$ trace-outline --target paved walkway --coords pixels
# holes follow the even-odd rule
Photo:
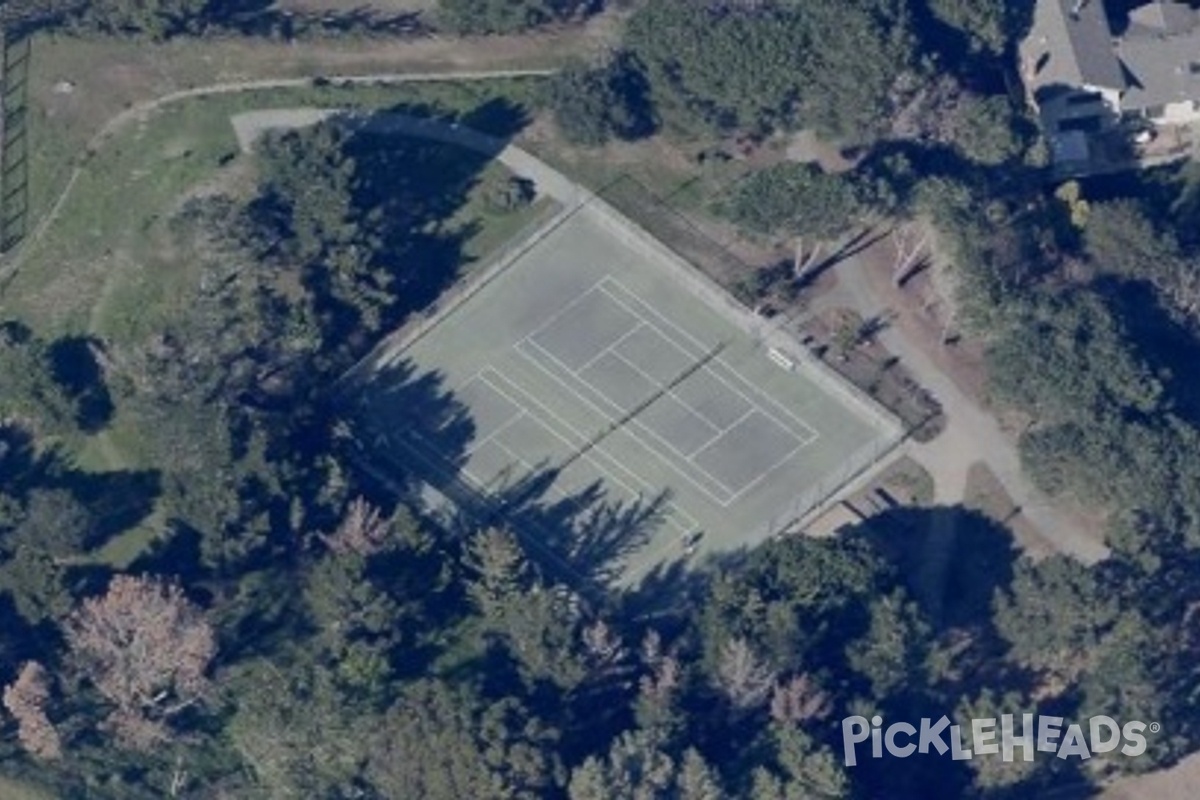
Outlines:
[[[1036,488],[1022,470],[1017,446],[1000,427],[995,417],[978,402],[963,391],[920,346],[895,325],[888,325],[878,336],[879,340],[941,404],[947,420],[945,430],[930,443],[909,442],[906,447],[910,455],[932,474],[935,485],[935,501],[942,505],[956,505],[965,499],[968,471],[973,463],[982,462],[988,466],[1039,537],[1050,547],[1090,563],[1103,559],[1108,553],[1101,532],[1086,529],[1075,519],[1064,513]],[[865,274],[866,262],[852,257],[835,267],[838,285],[816,302],[814,311],[839,307],[853,309],[865,319],[884,315],[890,310],[885,300],[877,296]]]
[[[107,142],[133,123],[145,120],[149,115],[166,106],[201,97],[277,89],[310,87],[314,81],[311,77],[250,80],[219,83],[176,91],[133,105],[110,118],[89,141],[78,164],[72,171],[64,187],[46,215],[41,219],[31,235],[27,237],[5,263],[0,262],[0,291],[20,268],[25,259],[57,221],[78,180],[94,156]],[[349,85],[396,84],[430,82],[490,80],[551,75],[556,71],[545,69],[502,69],[486,71],[385,73],[361,75],[335,75],[323,79],[330,85]]]
[[[501,139],[452,123],[395,112],[356,115],[342,109],[306,108],[257,110],[234,115],[231,119],[240,147],[247,152],[265,130],[304,127],[339,114],[346,114],[348,123],[353,125],[358,119],[366,129],[379,133],[404,136],[451,144],[495,158],[517,175],[532,180],[540,191],[567,207],[573,207],[590,195],[582,187],[528,152]]]

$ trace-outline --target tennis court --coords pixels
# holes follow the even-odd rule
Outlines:
[[[893,420],[802,360],[794,360],[762,343],[712,297],[689,287],[684,265],[646,236],[629,236],[609,209],[587,205],[572,213],[432,327],[385,358],[406,365],[407,374],[433,374],[470,418],[469,436],[449,444],[393,399],[383,377],[368,382],[361,405],[392,459],[409,458],[435,484],[466,483],[477,495],[500,502],[539,475],[537,502],[560,509],[552,533],[527,513],[522,535],[548,548],[574,571],[630,584],[665,562],[755,545],[800,515],[892,445],[901,433]],[[604,539],[604,548],[587,539]]]

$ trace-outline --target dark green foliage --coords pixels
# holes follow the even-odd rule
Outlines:
[[[725,203],[725,213],[734,221],[752,230],[764,233],[794,235],[810,235],[820,239],[832,238],[852,228],[865,211],[856,187],[848,177],[824,173],[817,165],[786,162],[752,173],[739,183]]]
[[[1137,356],[1119,319],[1096,297],[1083,293],[1046,301],[1012,326],[990,351],[992,390],[1003,400],[1021,405],[1046,421],[1066,420],[1078,417],[1091,417],[1119,409],[1131,413],[1149,414],[1163,409],[1163,387],[1146,363]]]
[[[757,767],[752,774],[752,786],[750,796],[753,800],[792,800],[796,798],[810,798],[814,800],[835,800],[849,796],[850,782],[847,773],[832,750],[822,746],[802,728],[785,722],[770,725],[771,748],[774,752],[773,765]]]
[[[1014,113],[1009,98],[1001,95],[983,96],[967,94],[960,98],[951,123],[951,135],[954,143],[968,159],[985,165],[994,166],[1013,161],[1023,154],[1026,142],[1020,132],[1019,119]]]
[[[745,566],[716,578],[698,624],[704,634],[708,662],[715,665],[721,646],[736,638],[746,639],[777,670],[787,671],[840,658],[848,626],[865,625],[861,600],[876,590],[888,571],[878,554],[861,540],[833,541],[796,537],[768,544],[753,553]]]
[[[438,8],[441,20],[454,32],[464,34],[500,34],[517,33],[554,22],[567,20],[578,14],[588,13],[595,4],[590,0],[439,0]]]
[[[81,24],[111,34],[137,34],[159,39],[185,33],[195,33],[200,29],[204,15],[210,5],[210,0],[101,0],[86,4],[81,14]]]
[[[1172,517],[1178,512],[1194,521],[1185,530],[1193,537],[1200,509],[1199,472],[1191,455],[1200,443],[1200,430],[1174,410],[1172,396],[1163,382],[1164,375],[1148,364],[1113,310],[1093,294],[1081,293],[1046,301],[1017,320],[995,343],[989,353],[991,385],[998,397],[1035,415],[1039,423],[1021,439],[1022,454],[1034,477],[1049,491],[1074,491],[1088,499]]]
[[[433,681],[419,681],[409,686],[396,706],[380,720],[380,728],[371,738],[365,773],[382,797],[418,797],[433,800],[459,800],[464,797],[510,797],[516,800],[532,800],[545,797],[550,788],[563,780],[552,752],[553,734],[529,715],[516,698],[488,703],[471,692]]]
[[[1036,563],[1026,560],[1019,561],[1011,586],[997,596],[994,618],[998,632],[1011,646],[1010,656],[1018,662],[1055,680],[1071,683],[1082,673],[1093,666],[1097,646],[1116,622],[1120,613],[1120,602],[1096,572],[1067,557],[1055,556]]]
[[[850,667],[867,679],[873,697],[881,700],[903,692],[912,682],[921,685],[927,682],[918,680],[925,671],[930,639],[930,629],[915,606],[900,590],[874,600],[870,605],[870,622],[866,634],[848,647],[847,658]]]
[[[1024,33],[1021,29],[1026,21],[1032,14],[1033,0],[954,0],[929,0],[930,10],[937,19],[967,35],[972,49],[985,50],[994,55],[1002,55],[1010,44],[1015,44],[1016,37]]]
[[[547,90],[549,106],[553,109],[556,121],[565,138],[575,143],[590,146],[601,145],[613,138],[631,139],[646,135],[653,131],[655,125],[648,102],[648,91],[641,73],[629,57],[621,55],[602,67],[592,67],[581,61],[570,63],[551,79]]]
[[[529,206],[536,199],[536,187],[531,180],[511,176],[502,180],[494,180],[486,188],[486,201],[494,213],[509,213]]]
[[[31,426],[41,434],[59,436],[72,432],[78,411],[64,389],[54,378],[52,364],[47,346],[30,331],[17,323],[0,323],[0,375],[4,376],[0,384],[0,420],[18,422]]]
[[[664,0],[644,5],[630,21],[624,43],[646,69],[656,105],[665,120],[687,127],[697,122],[713,130],[763,130],[811,126],[831,136],[859,141],[869,139],[890,112],[888,94],[897,78],[912,67],[914,44],[905,7],[890,0],[870,0],[698,5],[688,0]]]

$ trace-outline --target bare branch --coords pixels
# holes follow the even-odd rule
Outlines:
[[[132,747],[146,749],[167,736],[166,719],[203,698],[209,684],[204,674],[216,651],[214,632],[197,607],[188,601],[179,587],[150,577],[116,576],[104,596],[88,599],[68,620],[65,627],[67,643],[82,673],[115,708],[107,725]]]
[[[18,722],[18,738],[24,750],[36,758],[44,760],[54,760],[60,758],[62,753],[60,736],[44,711],[50,695],[49,682],[45,669],[36,661],[29,661],[23,665],[17,679],[4,690],[3,704]]]
[[[830,699],[808,675],[801,674],[775,686],[770,705],[770,712],[773,719],[783,723],[798,723],[820,718],[828,714],[832,707]]]
[[[770,668],[754,654],[752,648],[744,639],[736,638],[726,643],[723,648],[717,668],[719,685],[735,708],[748,709],[761,705],[766,699],[776,678]]]

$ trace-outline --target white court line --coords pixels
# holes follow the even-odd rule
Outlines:
[[[501,430],[514,422],[525,412],[518,406],[513,416],[508,418],[496,429],[487,435],[484,439],[474,443],[469,447],[464,450],[464,454],[468,456],[488,441],[493,436]],[[456,394],[464,391],[470,386],[478,381],[481,381],[481,374],[489,367],[485,366],[478,370],[466,380],[456,385],[451,391]]]
[[[606,276],[601,278],[588,288],[584,290],[535,329],[527,334],[524,339],[532,340],[554,324],[570,310],[581,303],[591,294],[598,291],[602,292],[602,283],[608,278]],[[633,329],[620,336],[616,342],[611,343],[599,354],[588,361],[579,371],[583,369],[609,349],[632,334],[639,326],[635,325]],[[578,371],[568,369],[573,375]]]
[[[634,426],[645,433],[725,491],[727,499],[722,501],[683,470],[666,455],[655,448],[643,445],[720,507],[725,508],[734,503],[748,491],[789,460],[801,449],[813,443],[818,437],[816,432],[785,409],[784,413],[809,433],[810,437],[798,436],[794,429],[782,422],[769,411],[732,385],[718,373],[706,366],[700,371],[714,377],[743,400],[751,409],[742,419],[727,428],[689,456],[685,454],[650,428],[635,418],[628,421]],[[750,483],[737,490],[730,487],[696,461],[701,452],[754,412],[760,413],[790,435],[797,444],[784,458],[768,467]],[[515,348],[565,388],[611,421],[616,421],[584,396],[523,351],[520,346],[527,345],[538,350],[559,367],[621,413],[627,413],[629,409],[623,409],[588,381],[576,374],[552,353],[527,335]],[[599,291],[651,329],[664,341],[689,359],[694,357],[677,344],[658,327],[600,285]],[[619,353],[612,354],[661,389],[661,384]],[[667,394],[707,423],[706,419],[689,405],[668,390]],[[736,371],[726,365],[742,382],[749,384]],[[678,331],[696,342],[686,331]],[[663,319],[665,323],[671,325],[670,321]]]
[[[584,290],[569,302],[561,308],[539,326],[528,334],[525,338],[533,337],[539,334],[554,323],[570,310],[582,302],[593,292],[599,289],[607,276],[601,278],[588,288]]]
[[[594,459],[585,454],[584,459],[603,476],[607,477],[633,496],[640,499],[645,493],[636,490],[623,481],[611,475],[611,471],[596,463]],[[587,437],[583,435],[573,426],[534,398],[528,397],[531,402],[586,443]],[[562,435],[540,421],[536,415],[529,413],[532,419],[571,450],[576,447]],[[524,404],[509,395],[501,388],[492,384],[490,379],[485,375],[481,379],[487,381],[491,387],[511,402],[525,409]],[[626,468],[622,467],[629,477],[649,490],[654,487]],[[498,378],[510,384],[509,388],[523,395],[529,396],[522,390],[489,367],[488,371],[494,372]],[[606,457],[611,458],[606,452]]]
[[[672,449],[695,468],[715,482],[725,488],[730,496],[726,502],[726,506],[735,502],[752,486],[756,484],[777,468],[790,459],[808,443],[783,426],[769,414],[755,404],[751,404],[751,410],[747,412],[735,423],[719,433],[688,456],[672,447]],[[777,425],[796,442],[796,446],[781,460],[766,469],[751,483],[736,491],[730,487],[722,480],[710,472],[696,460],[702,451],[712,446],[727,433],[755,413],[760,414]],[[632,368],[637,369],[634,365],[630,364]]]
[[[520,341],[515,349],[521,355],[560,386],[598,414],[607,422],[616,422],[620,417],[614,417],[552,371],[539,358],[535,358],[525,351],[525,346],[538,350],[559,367],[569,373],[568,369],[551,354],[535,342],[529,339]],[[643,441],[638,441],[640,445],[700,491],[713,503],[723,508],[728,506],[728,501],[723,501],[681,468],[676,459],[672,459],[669,455]],[[650,437],[658,441],[666,448],[673,449],[671,445],[663,440],[653,431],[633,418],[630,423]],[[580,381],[623,415],[628,411],[621,408],[585,381]],[[713,481],[730,495],[734,492],[717,479]]]
[[[692,355],[670,337],[665,335],[660,327],[649,320],[625,301],[615,296],[602,285],[598,285],[599,290],[629,313],[657,331],[666,341],[690,359],[701,358],[709,349],[697,338],[641,301],[618,280],[609,275],[599,283],[612,283],[623,293],[634,302],[645,307],[646,311],[665,325],[684,337],[700,350],[701,355]],[[718,356],[714,360],[729,372],[752,393],[760,397],[786,416],[816,441],[820,434],[810,426],[768,395],[760,391],[734,368]],[[733,386],[719,373],[707,366],[703,369],[748,403],[758,406],[766,416],[772,416],[769,412],[737,388]],[[799,440],[805,441],[806,436],[797,436],[790,426],[774,419],[782,428],[787,429]]]
[[[672,398],[690,413],[698,418],[703,425],[717,432],[719,428],[708,420],[693,407],[677,396],[673,390],[667,389],[666,385],[644,371],[619,353],[615,352],[611,354],[646,379],[659,391],[665,390],[665,395]],[[597,388],[592,382],[577,375],[576,377],[598,393],[604,395],[605,393]],[[685,455],[680,451],[676,450],[681,455]]]
[[[623,414],[629,411],[621,407],[590,381],[582,377],[581,373],[585,371],[603,356],[610,354],[619,359],[649,381],[652,385],[661,390],[665,387],[664,383],[647,373],[615,350],[626,340],[644,327],[648,327],[664,340],[671,343],[661,332],[642,320],[639,315],[637,324],[578,369],[572,370],[546,348],[532,338],[532,334],[524,337],[553,360],[559,366],[606,400]],[[720,430],[695,408],[685,401],[672,390],[668,389],[664,392],[690,413],[698,418],[701,423],[715,431]],[[638,423],[638,427],[654,435],[681,458],[688,459],[688,455],[657,435],[646,426]],[[732,491],[713,476],[708,475],[728,492]],[[600,288],[600,292],[608,297],[612,298]]]
[[[614,482],[634,497],[641,499],[648,492],[654,495],[654,487],[631,470],[623,465],[601,448],[594,448],[602,454],[630,479],[643,487],[645,491],[638,491],[613,475],[613,471],[599,464],[590,455],[584,454],[585,461],[604,477]],[[525,392],[491,367],[484,370],[493,374],[501,381],[509,385],[510,389],[528,399],[530,403],[580,439],[583,444],[589,440],[573,426],[559,415]],[[577,447],[559,433],[540,421],[537,415],[532,413],[525,404],[507,394],[504,390],[493,384],[487,375],[482,375],[481,379],[487,381],[492,388],[510,401],[525,409],[530,416],[570,449]],[[672,503],[666,503],[672,509],[692,527],[698,527],[695,519],[683,509]]]
[[[754,479],[736,492],[730,502],[735,502],[753,488],[768,477],[771,473],[782,466],[789,461],[801,450],[806,447],[809,443],[794,437],[797,444],[793,449],[768,468],[767,468]]]
[[[475,443],[464,451],[465,455],[469,456],[476,452],[479,448],[492,441],[494,437],[505,430],[525,416],[526,412],[522,410],[517,410],[515,414],[508,419],[502,424],[497,427],[490,433],[482,439]]]
[[[388,441],[397,441],[402,449],[422,460],[434,471],[448,471],[451,482],[457,479],[455,474],[456,468],[437,448],[414,429],[409,428],[409,433],[415,434],[417,440],[424,442],[422,446],[431,448],[432,454],[420,454],[416,441],[405,441],[402,436],[386,435]],[[513,532],[527,544],[552,560],[558,568],[568,573],[583,586],[589,585],[592,579],[587,575],[581,572],[561,555],[542,543],[536,536],[529,536],[528,531],[517,528]],[[474,490],[489,495],[493,494],[465,469],[457,468],[469,481],[475,484]],[[545,526],[538,524],[536,529],[546,531]],[[452,503],[457,501],[447,495]]]
[[[690,461],[699,453],[710,446],[728,432],[742,423],[750,416],[757,412],[761,413],[757,407],[752,407],[742,415],[735,421],[725,428],[720,430],[713,436],[698,447],[689,458]],[[694,465],[699,469],[704,470],[698,465]]]
[[[571,374],[577,377],[584,371],[585,371],[601,358],[611,352],[618,346],[643,327],[644,323],[638,322],[636,325],[599,353],[586,362],[576,370],[571,371]]]
[[[799,440],[804,441],[819,439],[819,433],[781,404],[759,390],[737,370],[718,356],[713,360],[734,376],[747,390],[763,399],[785,415],[808,435],[797,435],[791,427],[777,419],[757,402],[729,382],[724,376],[707,366],[702,371],[710,374],[746,402],[756,407]],[[598,289],[628,312],[656,331],[666,342],[690,359],[701,358],[707,350],[703,342],[640,300],[616,279],[610,276],[605,280],[614,284],[634,302],[645,307],[646,311],[670,328],[685,337],[701,351],[701,355],[693,355],[683,348],[673,339],[665,334],[659,326],[648,320],[627,302],[615,296],[601,285]]]
[[[590,509],[559,486],[557,480],[547,487],[556,497],[558,502],[566,503],[575,508],[578,515],[589,513]],[[492,445],[499,448],[511,458],[519,462],[526,473],[532,475],[535,469],[534,465],[530,463],[507,446],[494,441]],[[685,528],[669,514],[663,514],[664,520],[678,532],[687,533],[689,529]],[[641,493],[632,493],[633,502],[641,502]],[[540,426],[552,434],[555,433],[543,424],[538,422]],[[627,493],[632,491],[626,487],[623,487]],[[607,478],[607,473],[600,473]],[[536,421],[536,417],[529,417]]]

